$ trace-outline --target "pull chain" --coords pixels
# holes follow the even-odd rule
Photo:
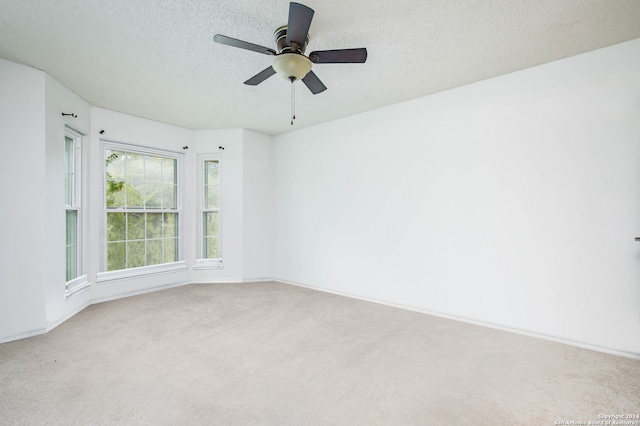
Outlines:
[[[293,125],[296,118],[295,115],[295,84],[294,86],[295,78],[290,76],[291,84],[291,125]]]

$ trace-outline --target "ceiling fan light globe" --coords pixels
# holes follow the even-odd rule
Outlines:
[[[303,55],[296,53],[284,53],[276,55],[273,59],[272,68],[285,79],[290,80],[292,76],[295,80],[299,80],[305,77],[311,69],[312,63],[308,58]]]

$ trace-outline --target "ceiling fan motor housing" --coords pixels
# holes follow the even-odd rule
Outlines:
[[[292,52],[291,46],[287,43],[286,38],[288,25],[284,25],[277,28],[274,33],[274,36],[277,47],[277,53],[284,53],[288,52],[304,54],[309,41],[309,36],[308,34],[303,44],[298,46],[296,51]]]

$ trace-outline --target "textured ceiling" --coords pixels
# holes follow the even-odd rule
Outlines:
[[[360,47],[369,49],[366,64],[317,64],[312,68],[329,90],[314,96],[299,82],[296,87],[296,125],[290,126],[290,83],[276,75],[255,88],[242,82],[270,65],[271,57],[214,43],[211,36],[218,33],[275,49],[272,32],[287,21],[288,1],[278,0],[0,0],[0,57],[44,70],[93,105],[192,129],[245,128],[273,135],[474,82],[640,37],[640,0],[394,0],[301,0],[315,11],[308,51]]]

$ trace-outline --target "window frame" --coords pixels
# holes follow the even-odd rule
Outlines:
[[[196,262],[192,269],[223,269],[223,225],[223,173],[222,156],[219,154],[200,154],[198,157],[198,186],[197,236],[197,255]],[[213,212],[217,212],[218,218],[218,258],[206,258],[204,251],[205,232],[204,215],[207,212]],[[206,201],[205,166],[208,161],[216,161],[218,164],[218,207],[215,209],[206,209]]]
[[[89,289],[90,285],[88,281],[87,276],[84,272],[83,243],[84,234],[83,229],[84,218],[83,199],[82,195],[83,189],[83,174],[82,161],[83,155],[82,144],[83,134],[65,124],[64,129],[64,160],[65,218],[65,300],[66,300]],[[75,226],[75,275],[70,280],[67,274],[69,267],[68,249],[69,245],[67,240],[68,232],[68,212],[76,211]],[[71,161],[69,162],[69,157],[67,149],[67,138],[71,139]],[[69,171],[72,177],[69,180]],[[67,199],[69,194],[71,200]]]
[[[101,139],[101,161],[102,165],[101,180],[102,195],[101,250],[100,271],[97,275],[97,283],[103,283],[109,281],[137,277],[152,274],[172,272],[186,269],[186,263],[184,259],[184,221],[183,198],[185,181],[184,174],[184,153],[180,152],[103,139]],[[107,191],[106,176],[106,150],[120,151],[149,156],[168,158],[176,161],[176,209],[161,208],[155,209],[148,209],[144,207],[137,209],[117,209],[127,213],[145,213],[152,212],[173,213],[177,214],[177,261],[171,262],[107,271],[107,246],[108,242],[107,231],[107,214],[115,210],[107,207],[106,195]]]

